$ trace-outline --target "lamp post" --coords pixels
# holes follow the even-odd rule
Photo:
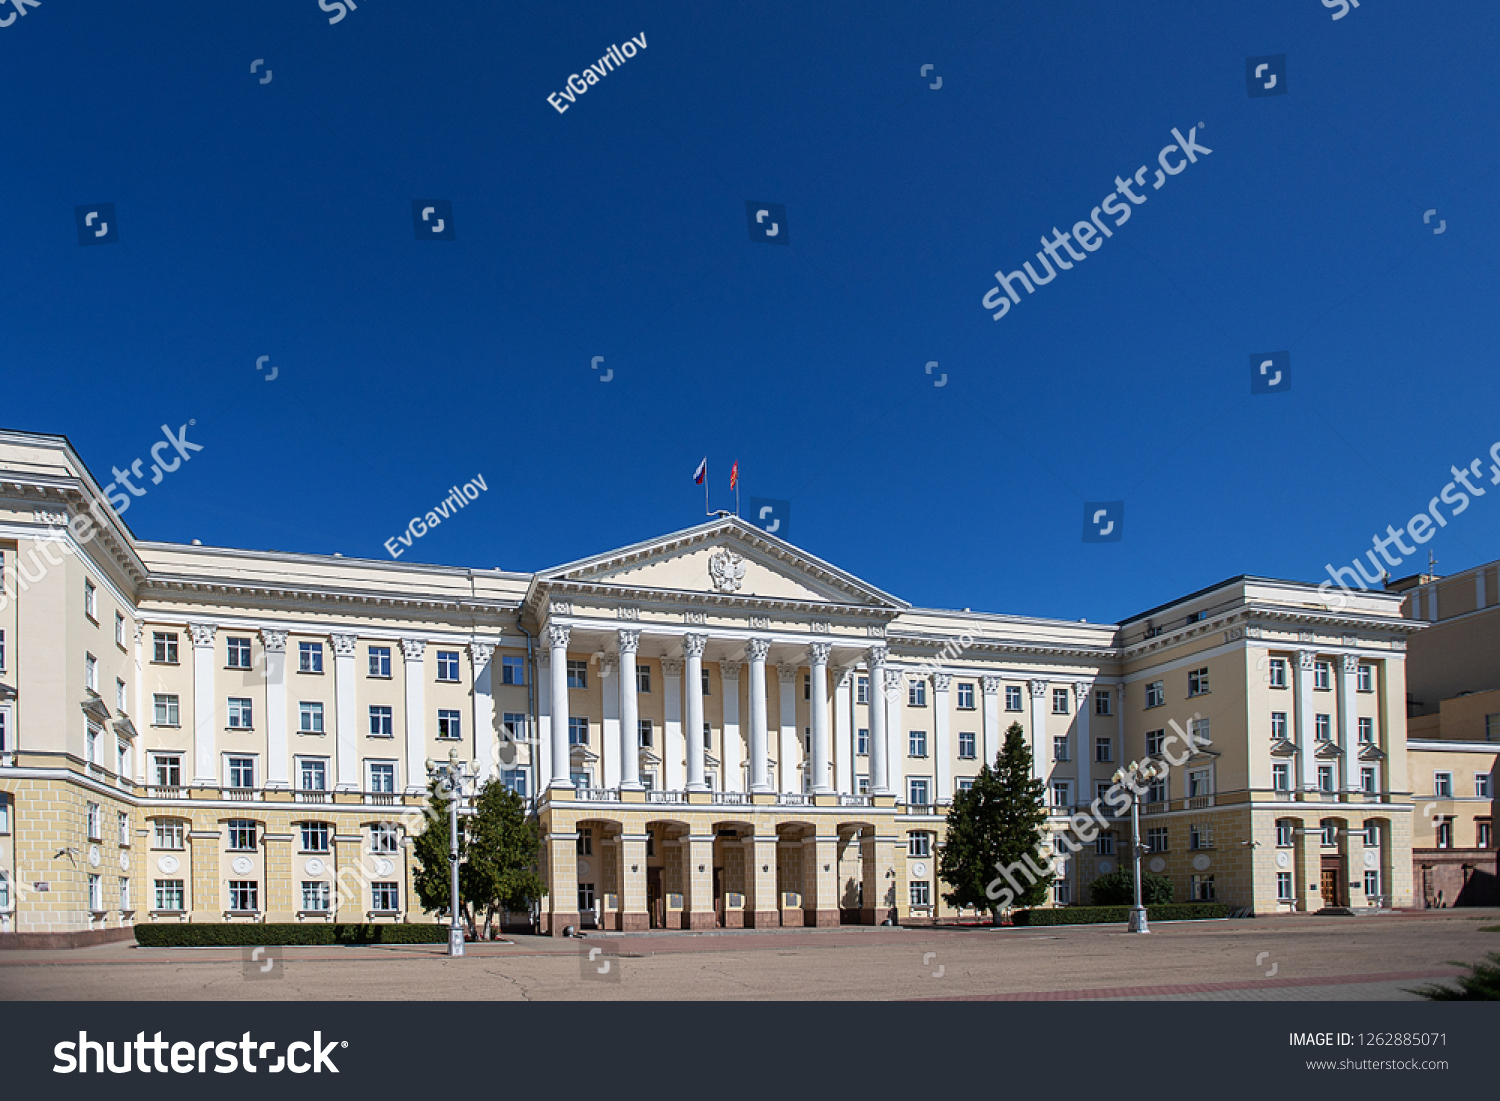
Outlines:
[[[429,776],[439,780],[447,787],[450,798],[450,887],[451,919],[448,952],[449,957],[464,957],[465,940],[460,917],[458,820],[459,804],[465,794],[466,784],[478,774],[477,762],[461,762],[456,747],[451,749],[447,762],[430,759],[426,761]]]
[[[1139,788],[1142,783],[1148,783],[1160,774],[1160,767],[1149,759],[1143,763],[1133,761],[1126,767],[1115,772],[1112,778],[1115,783],[1126,785],[1132,793],[1131,806],[1133,868],[1133,894],[1134,902],[1129,915],[1128,931],[1133,933],[1149,934],[1147,913],[1142,900],[1142,884],[1141,857],[1144,850],[1139,838]]]

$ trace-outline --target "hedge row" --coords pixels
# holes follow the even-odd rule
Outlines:
[[[171,923],[167,924],[139,924],[134,927],[137,943],[143,947],[184,947],[272,945],[282,946],[392,944],[438,944],[448,942],[448,926],[444,924],[391,923],[387,924],[340,923],[236,923],[214,924]]]
[[[1057,908],[1020,910],[1011,915],[1015,925],[1046,926],[1103,923],[1128,923],[1130,906],[1073,906]],[[1192,920],[1227,918],[1230,910],[1226,905],[1218,903],[1184,903],[1147,906],[1148,921]]]

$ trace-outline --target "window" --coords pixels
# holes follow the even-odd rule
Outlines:
[[[391,648],[387,646],[373,646],[368,647],[369,677],[386,678],[391,677]]]
[[[652,692],[651,683],[651,671],[648,665],[642,663],[637,665],[636,671],[637,689],[638,693],[648,694]]]
[[[178,637],[176,633],[164,632],[153,632],[153,659],[155,663],[178,664]]]
[[[329,824],[325,822],[305,822],[300,825],[301,852],[324,853],[329,851],[329,839],[330,833]]]
[[[1275,763],[1273,767],[1273,789],[1278,792],[1290,792],[1290,769],[1287,763]]]
[[[255,788],[255,762],[252,756],[230,756],[227,760],[227,775],[229,788],[246,789]]]
[[[1163,750],[1165,730],[1147,731],[1145,736],[1147,756],[1160,756]]]
[[[1270,735],[1273,740],[1285,740],[1289,737],[1288,713],[1280,711],[1272,711],[1270,718]]]
[[[326,791],[327,760],[319,758],[303,758],[298,760],[299,789],[303,791]]]
[[[182,850],[184,846],[184,821],[174,819],[159,819],[154,822],[154,836],[153,847],[158,849],[175,850]]]
[[[1103,856],[1112,856],[1115,851],[1115,837],[1113,831],[1103,831],[1096,837],[1096,855]]]
[[[526,722],[527,716],[523,713],[504,713],[502,717],[502,726],[505,736],[514,742],[520,743],[526,741]]]
[[[1149,827],[1146,831],[1146,843],[1147,851],[1154,852],[1168,852],[1169,838],[1169,827],[1163,826],[1161,827]]]
[[[1319,765],[1317,772],[1317,791],[1324,793],[1332,793],[1334,789],[1334,770],[1332,765]]]
[[[85,579],[84,584],[84,606],[85,614],[97,623],[97,589],[92,581]]]
[[[811,674],[804,674],[802,679],[803,693],[803,697],[804,701],[811,701],[811,689],[812,681]],[[702,690],[704,695],[709,695],[709,684],[708,669],[702,671]]]
[[[712,750],[713,746],[712,730],[709,722],[705,721],[703,724],[703,745],[706,750]],[[810,733],[807,738],[810,740]]]
[[[517,656],[503,656],[501,660],[501,685],[522,685],[526,684],[524,658]]]
[[[1381,841],[1379,826],[1375,824],[1368,824],[1364,830],[1364,843],[1367,848],[1379,850]]]
[[[868,795],[870,791],[870,783],[867,775],[856,776],[856,781],[857,793],[861,795]]]
[[[88,905],[90,910],[97,913],[103,911],[101,875],[89,874],[87,878]]]
[[[908,856],[914,858],[925,858],[931,856],[931,843],[932,835],[924,831],[913,831],[908,836]]]
[[[227,642],[227,667],[233,669],[251,669],[251,639],[246,637],[228,637]]]
[[[228,716],[228,726],[232,729],[250,729],[252,725],[253,714],[251,698],[230,697],[227,702]]]
[[[856,703],[861,704],[869,704],[869,689],[870,681],[868,675],[861,675],[856,678]]]
[[[1023,710],[1022,695],[1022,688],[1018,686],[1005,686],[1005,710],[1009,712],[1019,712]]]
[[[974,783],[974,779],[970,778],[959,778],[957,781],[956,790],[960,792],[964,792],[972,790]]]
[[[1164,705],[1164,682],[1156,681],[1146,685],[1145,691],[1146,701],[1145,705],[1148,709]]]
[[[1331,715],[1319,713],[1314,715],[1314,734],[1316,740],[1324,742],[1332,741]]]
[[[1113,758],[1112,753],[1112,740],[1107,738],[1096,739],[1096,754],[1095,758],[1096,762],[1112,762]]]
[[[301,909],[305,912],[327,912],[330,907],[330,897],[329,884],[325,881],[302,881],[301,885],[302,901]]]
[[[1363,744],[1372,744],[1374,740],[1373,719],[1366,717],[1360,717],[1357,722],[1358,741]]]
[[[1277,901],[1282,902],[1293,902],[1292,883],[1292,872],[1278,872],[1276,876],[1277,890]]]
[[[1331,682],[1331,663],[1324,661],[1315,661],[1314,666],[1314,689],[1319,690],[1329,690]]]
[[[228,847],[231,851],[254,851],[257,846],[257,822],[248,820],[230,820],[227,825]]]
[[[117,678],[116,685],[116,706],[119,711],[124,712],[128,710],[127,706],[126,687],[125,682],[121,679]]]
[[[1055,761],[1067,761],[1070,759],[1069,750],[1069,739],[1065,736],[1054,736],[1053,741],[1053,756]]]
[[[373,761],[368,763],[368,791],[372,793],[385,794],[393,794],[395,790],[396,768],[395,762],[389,761]]]
[[[131,842],[130,833],[130,820],[128,814],[122,811],[117,811],[117,843],[122,846],[129,846]],[[1,828],[0,832],[7,832]]]
[[[575,854],[581,856],[592,856],[592,828],[579,828],[575,843]]]
[[[1487,773],[1475,773],[1474,777],[1475,795],[1476,798],[1491,798],[1491,792],[1490,775]]]
[[[1287,688],[1287,663],[1285,659],[1275,658],[1269,661],[1268,668],[1268,685],[1273,688]]]
[[[323,672],[323,645],[319,642],[302,641],[298,643],[299,661],[298,672],[303,673],[318,674]]]
[[[397,826],[391,823],[375,823],[370,828],[370,852],[380,854],[397,853],[399,849],[400,837]]]
[[[1151,781],[1147,789],[1147,803],[1165,803],[1168,798],[1168,787],[1166,778],[1159,778]]]
[[[93,691],[97,691],[98,682],[97,669],[97,659],[91,654],[85,653],[85,684],[87,688]]]
[[[154,706],[154,725],[161,726],[179,726],[179,697],[174,694],[155,694],[153,698]]]
[[[927,778],[908,778],[908,804],[915,806],[926,806],[930,804],[929,793],[929,782]]]
[[[1356,686],[1358,692],[1373,692],[1373,666],[1366,664],[1359,664],[1356,671]]]
[[[959,709],[968,710],[975,710],[975,701],[974,684],[969,682],[959,682],[956,687],[956,704]]]
[[[163,787],[176,787],[181,785],[181,759],[179,755],[153,754],[152,759],[155,785]]]
[[[1453,828],[1451,819],[1443,819],[1437,822],[1436,847],[1440,849],[1449,849],[1453,847]]]
[[[323,704],[319,702],[310,702],[304,701],[299,703],[299,733],[306,734],[324,734],[324,719]]]
[[[1053,807],[1066,807],[1071,805],[1071,783],[1067,781],[1056,781],[1051,785]]]
[[[1452,774],[1448,772],[1434,772],[1434,795],[1438,798],[1452,798]]]
[[[862,756],[867,756],[869,753],[869,732],[868,728],[859,728],[856,732],[856,754]]]
[[[1325,819],[1320,824],[1320,838],[1321,846],[1327,848],[1333,848],[1337,847],[1338,826],[1335,820]]]
[[[1107,798],[1112,786],[1109,782],[1096,781],[1096,800],[1102,804],[1107,802]],[[1117,815],[1120,813],[1117,809],[1114,813]]]
[[[258,910],[258,882],[253,880],[229,880],[229,910],[240,912],[254,912]]]
[[[116,645],[121,647],[125,647],[125,622],[124,617],[120,612],[116,611],[114,616],[115,630],[114,636]]]
[[[1361,766],[1361,789],[1364,793],[1371,794],[1377,793],[1377,784],[1376,769],[1372,766]]]
[[[437,680],[443,682],[458,682],[460,678],[459,665],[459,651],[445,651],[439,650],[437,654]]]
[[[503,768],[499,771],[502,787],[506,790],[513,792],[523,800],[527,798],[527,771],[523,768]]]
[[[1492,823],[1488,821],[1476,821],[1476,848],[1487,849],[1493,847]]]
[[[101,840],[101,808],[99,804],[90,801],[87,805],[87,835],[89,840],[96,841]]]
[[[587,662],[582,660],[567,660],[566,665],[567,685],[568,689],[585,689],[587,685]]]
[[[976,755],[976,734],[972,732],[962,731],[958,735],[958,758],[967,760],[974,759]]]
[[[1189,829],[1189,849],[1194,851],[1214,848],[1213,829],[1212,824],[1202,823],[1191,823]]]
[[[1060,906],[1070,905],[1071,901],[1071,885],[1065,880],[1054,881],[1052,893],[1054,903]]]
[[[1061,715],[1069,714],[1069,690],[1064,688],[1062,689],[1054,689],[1052,696],[1053,701],[1051,713]]]
[[[578,901],[578,909],[580,913],[593,911],[595,903],[595,891],[593,882],[585,883],[579,882],[577,895]]]
[[[913,730],[909,732],[909,757],[927,757],[927,736],[925,731]]]
[[[101,732],[98,728],[90,726],[86,732],[85,747],[85,759],[88,764],[98,764],[98,748]]]
[[[118,881],[119,907],[122,912],[127,912],[131,910],[130,891],[130,880],[126,877],[120,877]]]
[[[1292,847],[1294,843],[1294,822],[1289,819],[1277,819],[1275,825],[1276,847]]]
[[[155,881],[155,909],[159,911],[179,912],[184,910],[184,881],[180,879],[160,879]]]
[[[388,738],[393,737],[393,711],[391,706],[383,705],[370,705],[369,710],[369,733],[371,737]]]
[[[1108,716],[1112,714],[1111,703],[1111,694],[1106,690],[1097,690],[1094,694],[1095,711],[1093,712],[1098,716]]]
[[[454,740],[462,739],[462,728],[461,711],[454,709],[439,709],[437,713],[438,731],[438,739]],[[572,727],[572,720],[570,720],[570,735]]]
[[[1209,671],[1207,667],[1190,671],[1188,675],[1188,697],[1203,695],[1209,693]]]
[[[638,720],[638,743],[640,747],[651,748],[653,744],[654,733],[652,720],[648,719]]]
[[[1364,890],[1367,897],[1380,896],[1379,871],[1368,870],[1364,872],[1363,878]]]
[[[122,780],[129,777],[129,747],[122,739],[116,738],[116,773]]]
[[[1206,875],[1195,875],[1191,876],[1190,892],[1193,901],[1213,901],[1215,897],[1215,877],[1211,874]]]
[[[910,881],[909,886],[909,892],[910,906],[914,908],[926,908],[931,906],[930,881]]]
[[[913,707],[926,707],[926,681],[912,680],[908,682],[908,704]]]
[[[1212,776],[1210,768],[1191,770],[1187,778],[1187,796],[1191,798],[1208,796],[1212,794]]]
[[[590,744],[589,720],[585,717],[574,717],[570,716],[568,726],[569,745],[586,746]]]
[[[394,912],[399,910],[399,884],[395,882],[371,882],[371,900],[372,910],[379,912]]]

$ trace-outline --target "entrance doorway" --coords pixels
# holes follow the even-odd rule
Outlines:
[[[1344,874],[1341,857],[1322,857],[1320,891],[1324,907],[1334,907],[1347,905],[1343,889]]]
[[[647,867],[646,879],[647,906],[650,928],[657,929],[665,928],[664,896],[662,886],[662,877],[663,869],[659,867]]]

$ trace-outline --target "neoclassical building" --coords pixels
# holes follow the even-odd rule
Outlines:
[[[0,629],[0,929],[110,937],[138,922],[425,920],[412,894],[411,834],[420,831],[429,760],[456,755],[530,799],[544,835],[541,927],[704,928],[926,921],[951,916],[935,873],[948,805],[1016,723],[1026,732],[1059,829],[1104,794],[1121,763],[1160,754],[1172,731],[1189,731],[1190,757],[1148,792],[1141,825],[1150,868],[1173,879],[1179,899],[1213,899],[1260,913],[1335,905],[1412,905],[1413,806],[1406,741],[1406,646],[1424,623],[1403,615],[1399,594],[1358,594],[1333,612],[1313,585],[1240,576],[1114,625],[916,607],[733,516],[533,574],[140,541],[104,509],[85,522],[102,489],[63,437],[0,432],[0,550],[6,591]],[[1130,857],[1129,817],[1113,816],[1092,843],[1062,859],[1054,902],[1086,902],[1091,881]]]

